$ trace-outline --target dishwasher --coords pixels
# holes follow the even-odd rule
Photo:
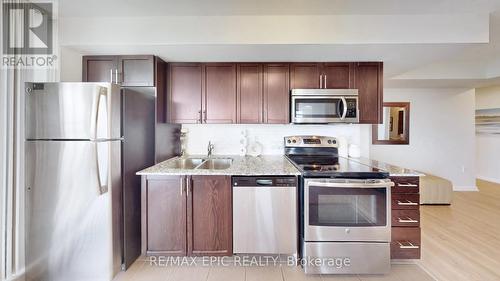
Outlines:
[[[286,255],[296,255],[298,242],[297,229],[297,177],[233,177],[233,252],[236,254],[263,254]]]

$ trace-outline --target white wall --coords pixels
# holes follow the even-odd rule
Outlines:
[[[500,86],[493,86],[491,87],[477,88],[476,91],[476,109],[485,109],[500,108]]]
[[[500,183],[500,135],[476,134],[477,172],[477,177],[484,180]],[[483,109],[500,108],[500,86],[481,88],[476,89],[476,109]]]
[[[60,47],[60,82],[82,82],[82,55],[76,51],[70,48],[66,47]]]
[[[214,154],[219,155],[238,155],[240,146],[241,131],[246,130],[249,142],[256,140],[263,145],[263,149],[262,154],[269,155],[283,155],[283,138],[286,136],[299,135],[316,135],[333,136],[346,141],[341,141],[339,151],[344,151],[347,143],[360,145],[362,155],[369,158],[369,149],[366,132],[368,129],[369,125],[342,124],[330,125],[274,125],[270,124],[240,125],[205,124],[201,125],[193,124],[184,124],[183,129],[188,131],[188,136],[186,146],[187,154],[207,154],[207,149],[208,141],[212,141],[215,146]]]
[[[462,89],[384,89],[384,102],[410,102],[410,145],[370,145],[370,152],[371,158],[377,160],[413,169],[432,174],[451,180],[455,190],[476,190],[475,177],[475,130],[474,125],[475,91]]]

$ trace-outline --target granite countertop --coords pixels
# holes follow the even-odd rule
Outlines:
[[[423,173],[413,170],[393,165],[382,162],[375,160],[370,159],[361,157],[362,158],[353,158],[349,157],[350,160],[375,168],[385,171],[389,172],[391,177],[392,176],[426,176]]]
[[[175,160],[181,157],[175,157],[159,163],[153,166],[140,171],[135,174],[140,175],[236,175],[234,176],[243,175],[300,175],[300,172],[283,156],[279,155],[259,156],[260,157],[227,155],[227,156],[216,155],[211,158],[229,158],[233,159],[232,165],[227,169],[220,170],[200,169],[183,169],[175,168]],[[191,155],[186,158],[207,158],[206,155]]]

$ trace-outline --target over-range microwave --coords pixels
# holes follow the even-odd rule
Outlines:
[[[358,93],[358,89],[293,89],[291,99],[291,115],[292,123],[299,124],[316,124],[339,123],[359,123]]]

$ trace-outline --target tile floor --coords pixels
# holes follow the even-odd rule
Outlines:
[[[362,275],[358,276],[346,275],[305,275],[300,267],[279,266],[257,267],[245,267],[239,266],[229,267],[215,266],[211,267],[207,266],[156,266],[143,258],[134,263],[130,269],[125,272],[121,272],[113,281],[300,281],[315,280],[320,281],[324,280],[347,281],[367,281],[376,280],[380,281],[384,280],[391,281],[430,281],[435,280],[416,264],[394,264],[389,275]]]

